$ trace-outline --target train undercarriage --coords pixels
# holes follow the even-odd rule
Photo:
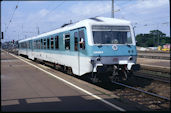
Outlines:
[[[97,72],[93,72],[93,71],[82,76],[86,76],[87,78],[91,80],[91,82],[96,83],[100,81],[105,82],[122,81],[126,81],[132,74],[134,70],[138,70],[139,66],[138,68],[137,65],[133,65],[131,69],[132,70],[128,70],[127,68],[127,64],[122,65],[116,64],[114,65],[105,65],[96,67]],[[75,75],[74,75],[71,67],[69,67],[62,65],[53,63],[39,59],[35,58],[34,61],[35,61],[42,64],[47,65],[65,73],[70,75],[77,76]],[[28,58],[28,56],[26,55],[20,55],[25,57]]]
[[[123,81],[127,80],[128,76],[130,76],[132,72],[132,70],[128,70],[127,67],[127,65],[103,65],[105,66],[101,66],[97,67],[97,72],[91,74],[92,83],[93,82],[98,82],[99,80],[102,81],[106,82],[119,81]]]
[[[92,82],[98,82],[99,80],[105,82],[121,81],[125,81],[130,77],[132,76],[134,71],[136,71],[140,69],[140,65],[136,64],[132,66],[131,70],[128,70],[127,68],[127,64],[123,65],[116,64],[118,65],[106,65],[97,67],[97,72],[95,73],[91,73],[91,78]]]
[[[88,78],[94,83],[101,81],[104,82],[121,81],[123,81],[127,80],[128,76],[130,76],[132,72],[132,69],[131,71],[127,69],[127,65],[103,65],[105,66],[100,67],[102,66],[97,67],[97,72],[94,72],[88,73],[82,76],[86,76]],[[71,67],[63,66],[65,65],[56,64],[49,62],[45,61],[41,61],[38,59],[36,59],[37,62],[42,63],[46,65],[50,66],[58,70],[70,75],[76,76],[78,75],[74,75]]]

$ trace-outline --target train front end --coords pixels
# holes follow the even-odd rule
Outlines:
[[[125,80],[128,78],[128,74],[132,72],[135,67],[137,67],[136,62],[137,57],[136,44],[133,29],[131,25],[130,24],[126,25],[127,24],[123,25],[93,25],[91,26],[92,36],[92,43],[93,43],[91,47],[91,63],[93,68],[93,72],[95,75],[99,75],[100,78],[109,77],[112,81],[115,80]]]

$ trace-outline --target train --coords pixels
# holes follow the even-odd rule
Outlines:
[[[58,67],[63,70],[72,73],[73,75],[80,76],[87,75],[93,79],[97,78],[102,79],[109,78],[111,81],[120,79],[125,80],[128,78],[128,74],[134,71],[137,67],[136,61],[137,57],[136,44],[133,28],[130,21],[125,20],[121,19],[102,17],[95,17],[91,18],[85,19],[78,22],[66,25],[54,30],[32,37],[25,39],[19,41],[19,49],[18,54],[26,56],[32,60],[39,60],[53,64],[56,67]]]

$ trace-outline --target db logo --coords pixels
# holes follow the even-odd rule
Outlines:
[[[117,50],[118,49],[117,45],[113,45],[112,48],[113,50]]]

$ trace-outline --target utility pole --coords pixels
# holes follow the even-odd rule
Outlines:
[[[24,37],[23,28],[23,23],[22,25],[22,34],[21,32],[22,36],[20,37]],[[19,38],[18,39],[19,41]]]
[[[70,24],[72,24],[72,20],[70,20]]]
[[[157,31],[158,43],[158,47],[159,45],[159,33],[158,30],[159,32],[158,27],[159,25],[157,23]]]
[[[37,28],[38,36],[40,34],[38,25]]]
[[[111,13],[112,18],[114,18],[114,0],[112,0],[112,13],[111,11],[112,15]]]
[[[157,31],[158,43],[158,47],[159,45],[159,32]]]
[[[18,40],[19,38],[19,31],[18,33]]]
[[[3,39],[5,43],[5,39],[6,31],[6,23],[5,25],[5,30]]]

